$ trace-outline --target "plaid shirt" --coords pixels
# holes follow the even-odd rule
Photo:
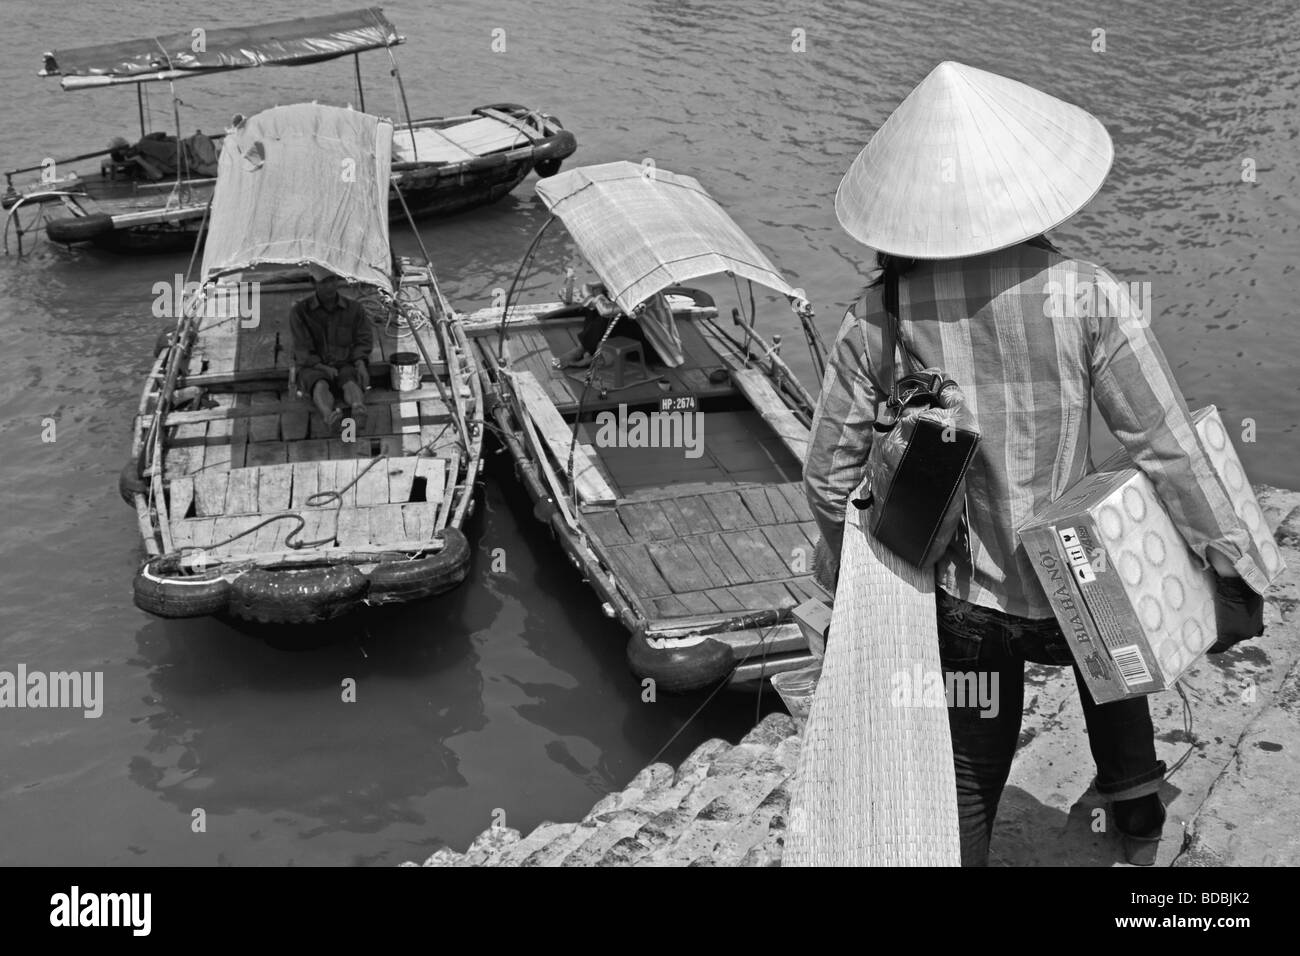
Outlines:
[[[1137,300],[1103,268],[1025,244],[993,253],[959,260],[921,262],[899,281],[900,335],[923,366],[938,366],[960,385],[983,437],[966,479],[971,551],[954,542],[936,566],[936,583],[946,592],[971,603],[1034,619],[1053,614],[1015,529],[1093,468],[1089,453],[1090,418],[1093,399],[1114,434],[1149,477],[1188,544],[1208,567],[1207,548],[1219,549],[1257,592],[1265,591],[1264,571],[1255,564],[1248,535],[1210,466],[1192,426],[1186,404]],[[863,478],[877,402],[886,395],[868,356],[880,354],[884,313],[880,286],[869,289],[844,318],[825,374],[804,472],[807,494],[824,539],[838,556],[847,499]]]

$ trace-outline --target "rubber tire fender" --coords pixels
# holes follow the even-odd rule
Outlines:
[[[629,666],[638,679],[653,678],[657,689],[670,693],[687,693],[712,687],[729,677],[736,663],[732,648],[723,642],[707,637],[701,642],[683,647],[659,649],[650,646],[643,633],[639,630],[631,633],[626,652]]]
[[[385,562],[376,566],[369,574],[371,603],[394,603],[421,599],[450,589],[463,581],[467,573],[469,560],[469,546],[465,535],[457,529],[448,528],[443,531],[445,546],[438,554],[417,560]]]
[[[369,582],[365,575],[350,564],[322,567],[294,568],[258,568],[242,574],[232,582],[228,610],[233,616],[256,623],[313,624],[331,620],[344,614],[360,605],[368,592]]]
[[[134,508],[135,504],[134,494],[147,494],[149,485],[144,478],[140,476],[136,460],[127,460],[119,474],[119,493],[125,503]]]
[[[70,217],[50,220],[46,226],[47,237],[53,241],[66,244],[87,242],[114,231],[113,217],[105,213],[95,213],[84,216]]]
[[[166,618],[184,618],[211,615],[224,611],[229,603],[231,586],[228,580],[219,576],[187,578],[166,576],[169,571],[179,571],[179,563],[174,555],[152,558],[138,571],[133,582],[134,602],[138,608],[156,616]]]

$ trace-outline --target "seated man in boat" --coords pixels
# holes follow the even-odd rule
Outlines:
[[[339,294],[340,278],[332,272],[313,264],[309,268],[314,284],[314,293],[296,303],[291,311],[290,326],[299,387],[310,396],[329,427],[334,428],[343,418],[342,411],[335,407],[337,391],[349,405],[358,430],[364,425],[366,413],[363,391],[369,387],[368,360],[373,344],[373,329],[361,304]]]
[[[633,339],[643,346],[646,364],[662,363],[659,355],[648,340],[640,322],[624,313],[608,296],[604,284],[597,283],[582,286],[581,312],[585,317],[584,325],[578,335],[578,345],[555,360],[556,368],[582,368],[590,365],[611,321],[616,321],[610,335]],[[571,313],[571,309],[567,307],[549,314],[546,318]]]

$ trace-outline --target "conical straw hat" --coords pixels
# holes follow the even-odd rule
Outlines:
[[[1105,127],[1089,112],[1016,81],[951,61],[939,64],[890,115],[850,167],[837,190],[835,209],[844,230],[872,249],[908,258],[947,259],[980,254],[1011,246],[1062,223],[1088,203],[1101,186],[1113,160],[1113,146]]]

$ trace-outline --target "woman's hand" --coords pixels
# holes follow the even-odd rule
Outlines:
[[[1211,565],[1216,573],[1222,578],[1237,578],[1240,576],[1230,560],[1218,550],[1211,548],[1207,550],[1207,555]]]

